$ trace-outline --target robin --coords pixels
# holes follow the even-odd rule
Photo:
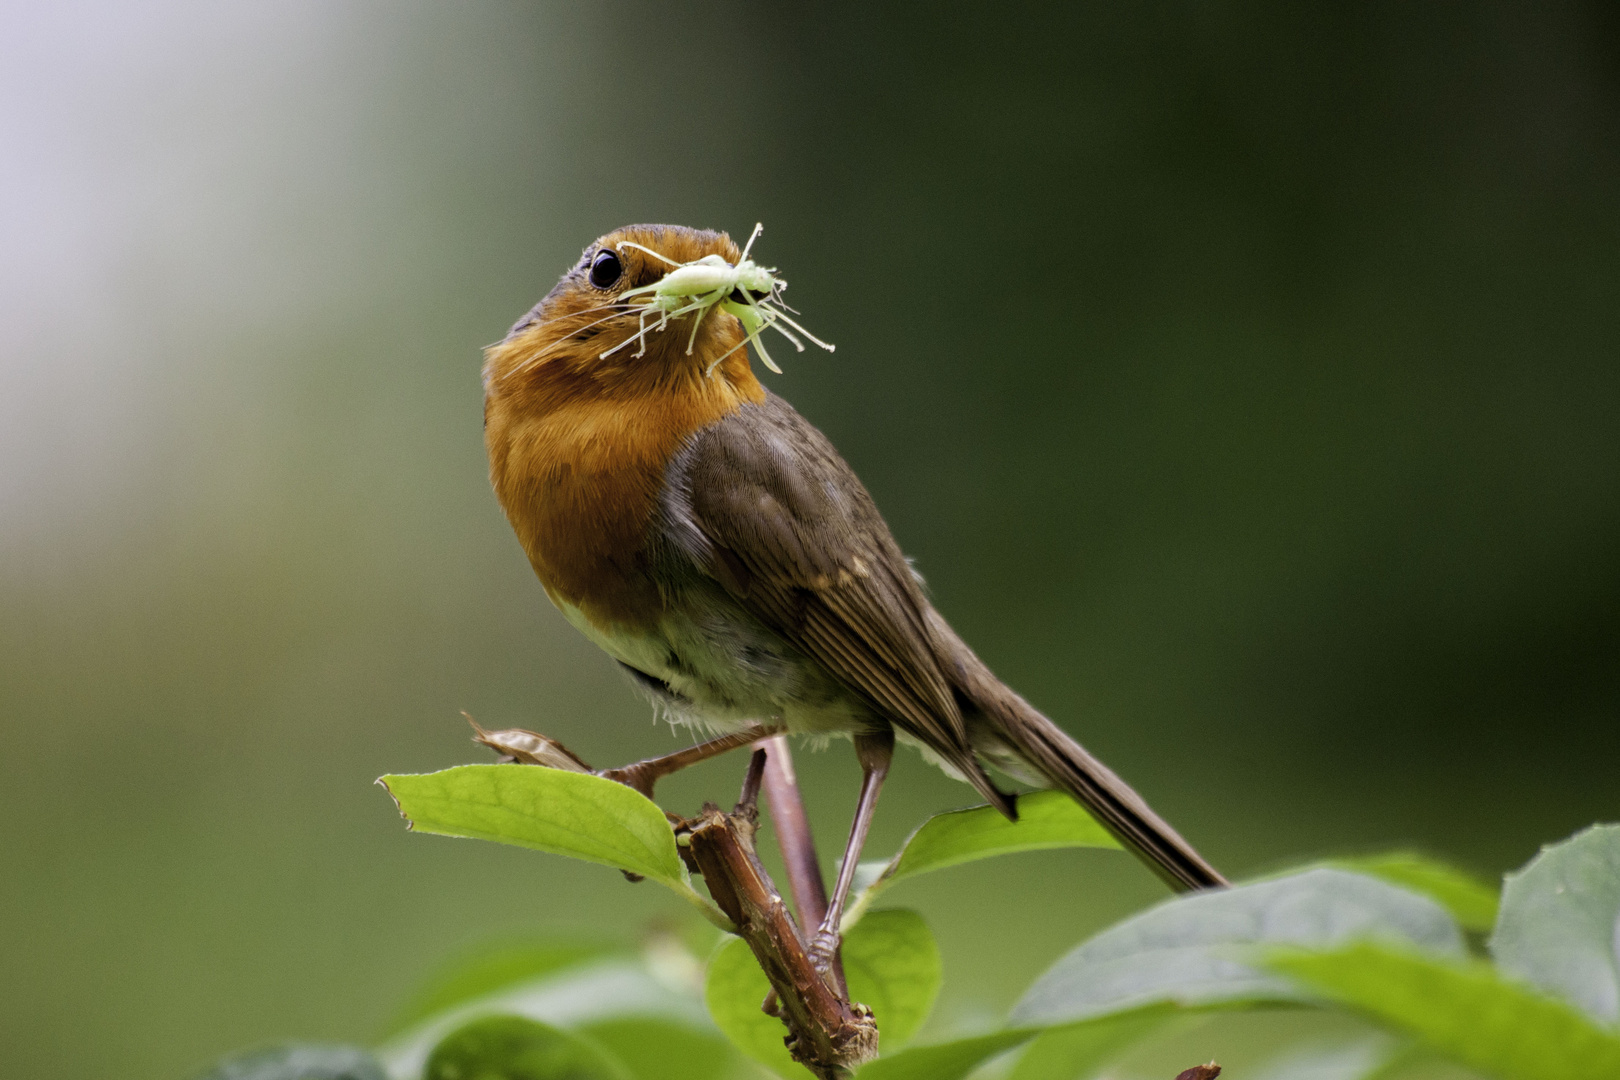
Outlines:
[[[671,719],[722,735],[705,746],[719,752],[773,732],[851,735],[864,773],[857,811],[827,914],[811,946],[819,964],[827,962],[896,738],[911,745],[1015,820],[1016,800],[995,785],[985,768],[1069,793],[1174,889],[1225,885],[1223,877],[1110,770],[996,677],[936,611],[863,485],[824,435],[756,379],[744,344],[758,344],[760,283],[743,281],[752,265],[725,232],[639,224],[613,231],[590,245],[550,292],[487,352],[484,369],[486,441],[494,490],[548,596],[574,626],[621,664]],[[706,278],[704,288],[740,282],[725,304],[673,303],[649,312],[661,286],[679,274]]]

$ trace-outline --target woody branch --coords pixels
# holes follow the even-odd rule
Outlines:
[[[597,771],[555,740],[520,729],[487,732],[474,723],[476,741],[502,754],[502,760],[604,775],[651,795],[653,782],[667,772],[750,742],[764,741],[754,752],[738,803],[729,814],[709,802],[694,819],[682,819],[670,813],[681,854],[690,869],[702,876],[715,903],[731,919],[773,987],[761,1008],[782,1020],[789,1033],[785,1043],[793,1057],[823,1080],[843,1080],[877,1054],[878,1030],[869,1009],[849,1000],[840,960],[836,958],[825,975],[816,970],[803,927],[814,931],[825,915],[827,898],[813,839],[785,739],[772,728],[760,728],[620,769]],[[796,922],[758,858],[754,842],[758,826],[757,799],[764,787],[799,918]]]

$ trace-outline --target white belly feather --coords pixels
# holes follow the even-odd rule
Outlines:
[[[615,660],[663,684],[667,691],[641,682],[667,719],[717,733],[733,731],[754,723],[781,723],[793,734],[833,734],[875,725],[864,705],[818,666],[763,626],[737,621],[734,612],[710,611],[701,603],[677,605],[681,613],[668,615],[651,632],[616,627],[604,629],[592,623],[579,608],[565,602],[557,605],[571,624]]]

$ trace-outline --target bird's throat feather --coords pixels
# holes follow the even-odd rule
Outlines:
[[[648,535],[668,461],[692,434],[765,395],[740,352],[709,377],[702,376],[702,356],[693,359],[691,377],[645,379],[629,371],[623,379],[582,378],[579,367],[561,357],[533,367],[519,384],[486,397],[486,435],[494,489],[539,578],[554,602],[576,608],[598,629],[648,627],[659,618],[662,598],[647,559]],[[500,386],[500,372],[517,369],[539,342],[524,334],[489,350],[487,386]]]

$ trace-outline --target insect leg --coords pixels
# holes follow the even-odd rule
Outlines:
[[[693,325],[686,351],[686,355],[691,355],[694,350],[696,334],[708,309],[718,303],[731,289],[726,288],[706,294],[689,306],[697,306],[703,309],[698,311],[693,320]]]
[[[757,222],[749,238],[742,251],[738,264],[747,259],[752,245],[761,234],[763,230],[763,224]]]

